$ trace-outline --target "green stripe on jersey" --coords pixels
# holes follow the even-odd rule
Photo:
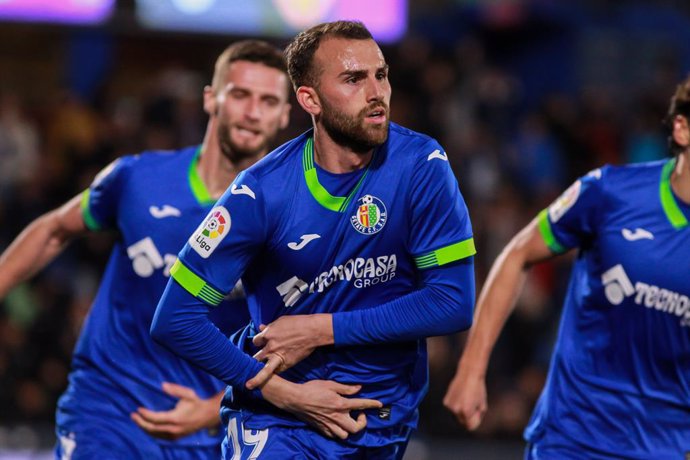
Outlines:
[[[538,227],[544,241],[551,251],[558,254],[565,252],[566,248],[559,243],[553,233],[548,217],[548,212],[546,208],[539,213],[538,218]]]
[[[191,294],[208,304],[212,306],[218,306],[225,296],[222,293],[213,288],[202,279],[182,264],[178,259],[173,265],[170,271],[172,277],[186,290]]]
[[[437,266],[441,266],[476,254],[476,251],[473,238],[469,238],[469,239],[444,247],[423,255],[415,257],[415,262],[418,268],[423,269]]]
[[[675,160],[669,160],[662,170],[660,185],[660,197],[663,209],[669,221],[675,229],[680,229],[685,227],[688,225],[688,221],[678,205],[671,189],[670,178],[675,166],[676,162]]]
[[[364,179],[367,175],[369,171],[369,165],[353,189],[347,197],[333,196],[320,184],[314,163],[313,156],[313,138],[308,138],[303,149],[303,168],[306,184],[312,195],[316,200],[320,204],[327,209],[336,212],[345,212],[353,197],[359,189]],[[373,164],[373,157],[369,164]]]
[[[82,192],[80,204],[81,212],[84,222],[86,226],[89,230],[95,231],[102,230],[100,225],[93,216],[90,210],[89,206],[90,188],[88,188]]]
[[[199,146],[191,162],[188,172],[188,178],[191,190],[198,203],[202,205],[207,205],[212,204],[216,201],[211,197],[209,192],[198,173],[197,167],[201,152],[201,146]]]

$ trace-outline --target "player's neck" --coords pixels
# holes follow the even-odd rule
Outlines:
[[[686,151],[678,155],[675,167],[670,180],[673,191],[681,200],[687,204],[690,204],[690,151]]]
[[[199,176],[206,187],[209,194],[212,198],[217,199],[221,196],[240,172],[257,162],[266,152],[257,155],[252,157],[247,157],[233,162],[222,154],[219,145],[203,144],[199,160],[197,164],[197,168]]]
[[[356,152],[350,148],[340,144],[335,141],[327,134],[323,128],[316,126],[314,130],[314,159],[317,164],[326,171],[337,174],[351,172],[366,167],[369,163],[372,157],[374,148],[365,153]]]

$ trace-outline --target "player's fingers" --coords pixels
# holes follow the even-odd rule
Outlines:
[[[350,410],[357,410],[376,409],[380,408],[384,405],[379,401],[371,399],[355,398],[348,398],[345,403],[346,407]]]
[[[347,420],[343,420],[342,422],[330,424],[328,427],[334,436],[338,438],[343,440],[347,439],[349,433],[344,429],[340,425],[340,423],[347,425]],[[347,414],[346,419],[353,420]]]
[[[163,382],[162,387],[164,392],[174,397],[182,399],[197,399],[197,395],[195,391],[191,388],[181,385],[173,383],[167,382]]]
[[[339,394],[344,395],[353,395],[360,391],[362,385],[348,385],[339,383],[334,381],[330,381],[330,387]]]
[[[479,410],[475,410],[466,420],[466,426],[469,431],[473,431],[478,428],[481,423],[483,416],[483,412]]]
[[[266,345],[267,341],[265,337],[265,332],[267,328],[267,327],[261,324],[260,328],[263,326],[263,329],[257,334],[253,337],[252,342],[256,347],[263,347]]]
[[[264,331],[268,326],[264,324],[260,324],[259,327],[259,331]]]
[[[137,413],[135,412],[131,414],[132,420],[142,429],[151,435],[158,438],[167,439],[174,439],[175,435],[172,433],[173,429],[169,426],[163,425],[158,425],[147,420],[142,417]]]
[[[362,430],[367,427],[367,421],[366,416],[363,412],[358,415],[356,420],[355,421],[355,431],[350,431],[351,434],[354,434]]]
[[[146,408],[140,407],[135,413],[147,422],[149,423],[158,424],[173,422],[175,421],[172,411],[153,411]]]
[[[253,357],[257,360],[260,361],[263,361],[268,353],[265,349],[261,348]]]
[[[246,382],[246,387],[251,390],[261,386],[268,381],[282,363],[282,359],[278,356],[274,355],[268,355],[266,363],[262,370],[256,375],[252,378]]]

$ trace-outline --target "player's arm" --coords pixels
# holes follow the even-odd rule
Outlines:
[[[491,352],[504,325],[513,308],[526,278],[525,274],[531,265],[555,255],[548,247],[539,231],[537,218],[535,219],[512,239],[495,261],[480,294],[476,309],[474,322],[472,326],[454,378],[449,387],[444,400],[445,406],[455,414],[459,421],[472,431],[478,426],[487,408],[485,378]]]
[[[39,217],[21,232],[0,257],[0,299],[4,298],[11,289],[30,278],[47,265],[60,254],[73,238],[86,232],[86,228],[81,211],[81,196],[77,196],[60,207]]]
[[[460,422],[472,431],[480,424],[487,407],[485,376],[491,353],[499,335],[514,307],[525,280],[527,270],[534,264],[565,252],[570,248],[582,247],[588,244],[596,233],[596,227],[601,220],[600,213],[606,198],[601,178],[608,168],[594,171],[577,181],[569,188],[547,209],[542,212],[510,241],[494,263],[479,297],[474,323],[470,331],[466,345],[458,364],[457,372],[447,391],[444,401],[445,406],[455,414]]]
[[[213,324],[208,318],[208,305],[190,293],[188,284],[184,287],[173,278],[169,282],[156,310],[151,330],[154,340],[230,385],[241,386],[260,371],[262,366],[257,360],[245,354],[231,343]],[[274,375],[260,387],[263,399],[311,424],[328,436],[344,439],[366,427],[366,418],[362,412],[355,421],[350,415],[350,411],[381,407],[381,403],[374,400],[344,397],[356,394],[359,390],[359,386],[339,384],[335,382],[318,380],[300,384],[293,383]],[[179,273],[179,267],[170,271]]]

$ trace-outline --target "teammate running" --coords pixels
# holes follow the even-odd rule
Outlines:
[[[661,459],[686,458],[690,449],[690,262],[690,127],[690,78],[679,85],[669,108],[673,159],[619,167],[605,166],[578,180],[512,240],[494,264],[479,299],[475,322],[444,403],[470,431],[478,426],[487,407],[485,377],[490,353],[519,293],[528,267],[574,248],[579,250],[573,269],[547,381],[524,435],[528,443],[525,459]]]
[[[68,388],[57,405],[57,459],[126,458],[152,459],[167,458],[202,459],[218,458],[221,439],[219,413],[223,383],[154,343],[149,333],[152,316],[170,274],[170,269],[185,239],[239,172],[265,155],[279,130],[287,125],[289,114],[289,82],[282,52],[262,41],[242,41],[229,46],[217,59],[212,85],[204,88],[204,109],[210,117],[203,144],[173,152],[150,152],[120,158],[101,172],[85,192],[33,222],[0,257],[0,297],[52,261],[73,238],[94,230],[113,229],[119,234],[98,292],[74,352]],[[221,322],[225,335],[249,322],[245,299],[224,300],[230,312]]]

